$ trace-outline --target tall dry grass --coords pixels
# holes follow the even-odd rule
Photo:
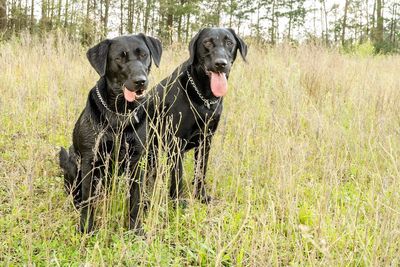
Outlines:
[[[400,56],[362,57],[346,55],[316,47],[293,48],[285,46],[267,49],[252,45],[249,50],[248,65],[237,59],[230,77],[222,121],[213,142],[208,175],[208,187],[217,200],[207,207],[190,198],[187,209],[174,209],[168,201],[165,179],[158,184],[153,205],[145,220],[146,237],[138,237],[122,228],[111,212],[100,213],[100,221],[105,223],[94,236],[81,235],[75,230],[79,215],[74,209],[70,198],[64,194],[61,173],[57,164],[58,147],[70,145],[73,125],[84,106],[88,92],[98,78],[86,60],[84,48],[59,36],[52,36],[40,41],[28,35],[0,44],[0,265],[98,265],[211,266],[218,265],[231,266],[306,265],[335,266],[340,265],[395,266],[400,264],[400,193],[400,144]],[[189,55],[185,47],[176,46],[165,50],[160,69],[153,68],[151,76],[153,84],[165,77]],[[194,170],[193,162],[189,154],[185,162],[185,185],[189,193]]]

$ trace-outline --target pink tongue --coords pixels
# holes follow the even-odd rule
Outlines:
[[[214,96],[219,97],[226,95],[227,91],[227,80],[225,74],[226,73],[219,73],[211,72],[211,89],[214,95]]]
[[[136,93],[134,92],[129,91],[125,86],[123,90],[123,91],[125,99],[127,100],[125,101],[132,102],[136,99]]]

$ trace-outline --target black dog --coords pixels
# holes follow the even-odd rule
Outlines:
[[[156,135],[150,133],[149,146],[151,151],[150,159],[157,156],[159,144],[163,142],[168,152],[168,157],[172,165],[170,195],[175,200],[180,193],[182,186],[182,159],[185,152],[193,148],[195,149],[195,167],[196,172],[194,181],[195,191],[195,196],[203,202],[207,203],[212,199],[206,194],[205,179],[208,159],[212,137],[217,128],[222,111],[222,99],[227,91],[227,81],[231,67],[236,58],[238,49],[244,61],[247,54],[247,46],[242,39],[238,37],[232,29],[218,28],[204,28],[189,43],[190,58],[159,84],[154,91],[148,110],[150,114],[150,129],[155,129]],[[154,167],[154,163],[150,162],[149,166]]]
[[[75,125],[73,133],[73,143],[68,152],[62,147],[60,153],[60,166],[64,169],[65,187],[74,197],[74,204],[81,209],[80,228],[81,232],[90,232],[93,227],[93,204],[91,198],[95,195],[96,185],[105,174],[105,160],[111,157],[114,161],[118,161],[120,171],[132,173],[132,180],[130,190],[130,228],[136,228],[137,222],[139,195],[139,186],[140,178],[137,170],[138,160],[143,149],[142,143],[146,135],[145,127],[140,127],[144,119],[145,112],[143,108],[144,94],[148,84],[148,74],[150,70],[152,58],[158,68],[162,52],[160,40],[144,35],[134,35],[117,37],[111,40],[105,40],[88,50],[87,57],[93,67],[101,77],[94,88],[90,91],[86,106]]]

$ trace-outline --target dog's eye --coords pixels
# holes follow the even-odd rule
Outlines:
[[[140,58],[143,59],[147,57],[148,55],[145,51],[139,48],[138,47],[135,51],[135,53],[139,59]]]
[[[127,56],[127,52],[125,51],[123,51],[122,54],[123,57],[126,57]]]
[[[212,48],[213,46],[213,45],[212,41],[208,40],[204,42],[203,45],[207,48]]]
[[[128,52],[124,51],[122,51],[115,59],[115,61],[120,62],[122,59],[127,58],[128,54]]]
[[[231,40],[227,39],[226,41],[226,45],[230,47],[233,46],[233,42]]]

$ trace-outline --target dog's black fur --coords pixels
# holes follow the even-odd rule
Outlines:
[[[136,93],[136,96],[141,95],[148,85],[148,74],[153,60],[157,67],[160,62],[162,51],[160,40],[142,34],[136,35],[123,36],[105,40],[88,50],[87,55],[88,60],[101,77],[94,88],[90,92],[84,109],[75,125],[73,133],[73,143],[68,152],[62,147],[59,155],[60,165],[64,171],[65,185],[67,192],[72,193],[74,197],[74,205],[81,209],[80,224],[80,231],[89,233],[93,228],[93,204],[91,199],[95,194],[96,185],[105,174],[105,168],[107,157],[119,162],[119,170],[130,173],[132,177],[130,192],[130,220],[129,227],[136,228],[139,223],[137,219],[139,208],[139,187],[140,177],[137,165],[143,149],[142,143],[145,139],[146,133],[145,127],[140,127],[145,120],[145,112],[143,108],[143,99],[136,98],[136,100],[131,102],[124,98],[123,90],[128,90]],[[131,111],[136,111],[135,117]]]
[[[189,45],[190,58],[180,66],[168,77],[159,83],[153,93],[152,106],[148,110],[152,119],[150,129],[156,129],[161,137],[161,141],[166,143],[170,161],[172,165],[170,195],[173,199],[177,199],[181,191],[182,185],[182,159],[185,152],[191,149],[195,148],[195,167],[196,173],[194,181],[195,195],[203,202],[207,203],[212,199],[206,194],[205,179],[208,159],[212,137],[217,128],[223,108],[222,103],[222,97],[216,97],[213,93],[210,86],[210,72],[224,72],[228,78],[232,65],[236,58],[238,49],[244,61],[247,54],[247,45],[232,29],[218,28],[205,28],[198,32]],[[148,147],[153,148],[152,155],[156,157],[160,139],[150,135]],[[188,78],[187,72],[189,72],[199,92],[198,94]],[[208,107],[199,94],[205,99],[212,102],[217,102]],[[149,166],[155,165],[150,162]]]

